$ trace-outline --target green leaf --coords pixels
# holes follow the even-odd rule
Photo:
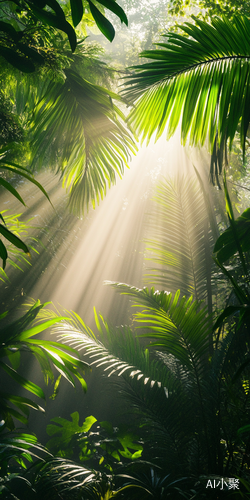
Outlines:
[[[75,412],[70,415],[71,417],[71,422],[65,419],[60,417],[56,417],[50,420],[58,425],[51,424],[47,425],[46,431],[49,436],[60,435],[60,437],[55,437],[48,442],[46,446],[50,449],[56,446],[61,446],[65,447],[70,441],[72,437],[76,434],[87,432],[91,429],[92,425],[97,421],[95,417],[91,416],[87,417],[83,422],[82,426],[79,426],[79,412]]]
[[[36,410],[38,410],[42,412],[46,411],[39,405],[34,402],[28,398],[23,397],[1,392],[0,395],[1,401],[4,400],[9,401],[24,411],[23,408],[26,406],[30,407]]]
[[[19,368],[20,363],[20,359],[21,355],[19,350],[17,349],[19,348],[9,348],[9,352],[10,351],[8,355],[9,360],[13,368],[16,370]],[[7,349],[8,351],[8,348]]]
[[[6,372],[10,376],[17,382],[25,389],[31,392],[37,396],[43,399],[45,399],[45,397],[44,393],[40,387],[28,380],[23,377],[14,370],[4,363],[0,361],[0,367],[2,367]]]
[[[10,241],[13,245],[22,250],[30,256],[29,249],[21,239],[15,235],[4,226],[1,223],[0,225],[0,233],[9,241]]]
[[[25,206],[25,204],[22,198],[16,190],[10,183],[6,181],[2,178],[0,178],[0,185],[1,185],[11,193]]]
[[[55,399],[57,396],[59,392],[59,388],[61,379],[61,375],[60,374],[56,381],[54,385],[54,388],[53,393],[50,397],[50,399],[55,400]]]
[[[108,9],[119,17],[122,23],[125,23],[128,27],[128,20],[126,15],[122,8],[119,6],[115,0],[98,0],[98,4],[99,3]]]
[[[82,18],[84,10],[83,11],[83,7],[82,0],[70,0],[71,9],[71,13],[73,24],[76,27],[78,25]]]
[[[2,258],[3,262],[3,266],[2,264],[3,269],[5,269],[6,263],[7,257],[8,259],[8,254],[5,246],[1,240],[0,241],[0,258]]]
[[[60,15],[56,15],[52,13],[39,8],[32,3],[32,8],[35,14],[42,22],[60,30],[66,33],[68,37],[70,44],[72,52],[74,52],[76,48],[77,42],[76,35],[74,30],[71,25],[67,22],[65,16]],[[61,8],[58,3],[58,6],[61,10],[63,12]]]
[[[65,317],[57,317],[50,320],[44,322],[27,330],[23,331],[19,336],[19,341],[24,341],[35,335],[36,335],[41,332],[55,324],[63,320],[67,320],[69,318]],[[42,343],[42,340],[37,341]],[[59,343],[55,343],[56,346]],[[50,345],[52,345],[51,342]]]
[[[99,29],[110,42],[114,39],[115,33],[115,31],[112,25],[106,18],[95,6],[91,1],[92,0],[88,0],[88,1],[90,8],[91,13]]]

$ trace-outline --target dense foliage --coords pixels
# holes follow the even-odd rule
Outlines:
[[[131,153],[136,152],[135,133],[149,140],[156,132],[156,140],[166,130],[168,138],[176,131],[180,121],[182,141],[208,147],[211,154],[211,176],[224,190],[228,227],[220,231],[217,214],[202,178],[197,172],[192,179],[163,180],[158,187],[156,197],[158,224],[148,246],[156,266],[148,272],[147,279],[153,278],[164,288],[160,292],[148,287],[141,289],[125,284],[112,283],[121,293],[131,296],[136,309],[131,326],[115,327],[95,312],[96,333],[75,313],[64,311],[62,316],[36,301],[21,317],[12,320],[5,311],[0,317],[0,371],[7,389],[0,391],[0,498],[23,499],[99,499],[120,498],[139,499],[218,498],[211,481],[222,485],[221,497],[250,498],[249,354],[250,306],[249,277],[249,207],[236,219],[228,189],[223,160],[236,141],[246,162],[249,121],[249,2],[217,2],[200,1],[197,16],[165,35],[167,41],[152,51],[146,46],[160,25],[155,24],[144,43],[143,57],[154,60],[132,68],[126,82],[126,99],[112,89],[114,73],[103,61],[100,49],[86,39],[87,29],[98,30],[110,41],[114,39],[116,19],[127,25],[127,17],[122,7],[113,0],[73,0],[69,2],[16,0],[2,2],[0,24],[0,73],[4,84],[0,93],[0,145],[1,189],[25,204],[15,184],[15,174],[34,184],[49,198],[44,189],[35,179],[32,171],[49,168],[60,174],[69,194],[69,206],[76,214],[99,202],[118,175],[122,175]],[[38,360],[45,383],[52,382],[53,386],[51,398],[56,398],[62,376],[74,387],[76,379],[85,391],[84,370],[97,366],[116,381],[123,380],[120,389],[132,409],[132,424],[116,427],[91,415],[84,419],[74,410],[70,420],[55,416],[46,428],[50,438],[46,446],[38,443],[36,436],[18,427],[28,423],[29,409],[43,411],[40,401],[45,399],[44,390],[21,373],[20,360],[31,354]],[[22,252],[28,256],[30,249],[23,240],[24,229],[17,230],[12,218],[2,211],[0,229],[0,256],[2,260],[2,278],[7,279],[4,269],[11,253]],[[185,15],[189,4],[175,0],[169,12]],[[58,335],[56,340],[44,340],[37,337],[48,328]],[[147,23],[150,7],[139,15],[141,24]],[[123,111],[128,101],[132,106],[128,120]],[[112,23],[105,16],[108,10],[117,17]],[[134,0],[127,0],[128,10],[133,12]],[[78,350],[84,353],[84,361],[80,358]],[[54,378],[54,369],[60,373]]]

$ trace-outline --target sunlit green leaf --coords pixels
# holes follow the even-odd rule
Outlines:
[[[124,23],[128,26],[128,20],[126,15],[122,8],[121,8],[115,0],[98,0],[98,4],[99,3],[108,9],[119,17],[122,23],[123,22]]]
[[[240,128],[240,139],[244,155],[246,138],[249,122],[248,104],[250,97],[249,85],[250,79],[250,66],[249,62],[250,46],[250,22],[248,18],[241,16],[235,16],[234,20],[212,18],[210,23],[194,18],[195,24],[185,23],[178,28],[185,34],[171,33],[164,35],[166,42],[158,44],[158,49],[144,52],[140,55],[152,61],[135,67],[135,74],[128,77],[126,94],[135,105],[130,114],[129,120],[140,136],[149,140],[156,131],[158,138],[166,128],[168,138],[175,132],[179,123],[181,123],[181,135],[184,144],[187,140],[194,145],[203,145],[208,138],[211,154],[215,147],[224,147],[228,138],[230,147],[239,125]]]
[[[88,1],[90,8],[91,13],[99,29],[110,42],[114,39],[115,33],[114,27],[112,25],[106,18],[96,7],[91,1],[92,0],[88,0]]]

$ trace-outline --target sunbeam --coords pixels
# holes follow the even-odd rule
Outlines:
[[[121,296],[109,286],[104,286],[104,281],[125,282],[140,288],[145,284],[143,277],[147,271],[149,264],[145,259],[145,240],[150,237],[151,231],[149,221],[153,207],[152,198],[156,184],[166,175],[170,176],[183,175],[193,171],[192,155],[187,149],[180,147],[178,137],[174,137],[168,143],[162,138],[155,145],[152,140],[148,146],[143,145],[125,173],[123,179],[118,179],[116,185],[112,187],[96,209],[92,209],[80,219],[69,214],[65,205],[65,192],[59,187],[57,178],[46,173],[40,174],[39,181],[47,189],[54,209],[41,193],[25,184],[19,189],[28,206],[23,215],[23,220],[32,217],[36,225],[32,232],[42,243],[37,245],[39,255],[32,254],[31,267],[20,271],[10,272],[11,284],[6,283],[2,289],[1,300],[2,308],[12,307],[29,302],[30,298],[39,299],[43,302],[51,301],[58,307],[76,311],[91,328],[95,329],[93,306],[113,325],[126,324],[131,316],[129,299]],[[70,412],[77,410],[86,416],[90,410],[96,417],[112,419],[114,411],[120,418],[126,413],[122,403],[112,401],[112,387],[102,376],[100,380],[100,371],[95,369],[92,373],[86,375],[89,391],[79,399],[79,393],[74,393],[69,385],[64,381],[54,404],[47,403],[46,415],[31,415],[29,422],[30,428],[39,433],[38,427],[45,433],[46,422],[56,413],[67,418]],[[42,383],[41,375],[37,375],[35,362],[29,361],[28,371],[38,378],[37,383]],[[20,210],[16,203],[11,203],[6,199],[8,207],[13,211]],[[41,440],[47,439],[43,433]],[[27,366],[25,372],[27,376]]]
[[[91,321],[93,305],[106,316],[112,310],[112,320],[119,321],[113,306],[114,292],[103,287],[103,281],[107,280],[132,283],[140,287],[143,283],[145,229],[147,225],[147,216],[150,212],[153,187],[159,177],[167,172],[171,175],[179,171],[184,172],[192,167],[184,148],[177,147],[177,141],[174,137],[168,144],[162,139],[155,144],[151,141],[148,147],[143,146],[122,179],[118,179],[116,185],[112,187],[96,209],[92,209],[81,219],[72,216],[65,210],[65,195],[54,176],[48,180],[48,173],[40,175],[39,179],[49,193],[54,209],[50,205],[45,197],[34,188],[25,185],[20,191],[28,206],[23,215],[23,220],[34,217],[32,224],[41,226],[41,231],[33,230],[33,234],[42,242],[43,246],[37,245],[39,256],[32,254],[31,268],[18,273],[7,268],[10,273],[11,285],[6,283],[1,295],[2,308],[14,300],[20,302],[26,296],[38,298],[42,301],[50,300],[66,308],[76,310],[87,322]],[[20,211],[20,204],[8,202],[11,211]]]

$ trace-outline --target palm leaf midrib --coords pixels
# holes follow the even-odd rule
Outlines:
[[[224,61],[243,60],[250,60],[250,54],[248,55],[244,55],[224,56],[220,57],[212,58],[194,63],[178,70],[174,66],[173,70],[170,65],[171,64],[166,65],[166,60],[163,64],[159,65],[159,63],[151,63],[147,65],[138,66],[138,70],[140,68],[141,72],[140,75],[133,75],[133,80],[130,80],[128,83],[136,85],[137,84],[136,80],[138,79],[140,81],[142,76],[156,78],[152,70],[157,71],[157,80],[154,85],[160,84],[161,86],[165,82],[169,80],[182,75],[193,71],[200,67],[203,67]],[[166,76],[159,79],[159,70]],[[145,89],[145,84],[143,81],[143,89]],[[148,86],[151,87],[152,83],[148,83]],[[178,66],[180,63],[180,59],[178,59]],[[170,55],[168,52],[168,59]],[[174,56],[176,54],[171,54]]]

